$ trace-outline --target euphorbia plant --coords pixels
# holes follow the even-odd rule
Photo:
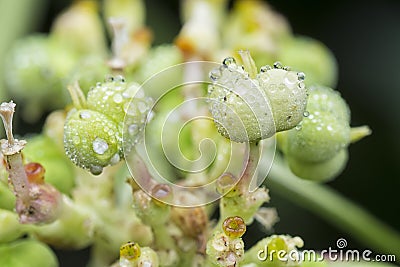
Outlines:
[[[274,255],[262,261],[257,257],[263,249],[297,253],[307,240],[280,233],[264,236],[251,248],[243,240],[247,227],[257,220],[270,230],[278,220],[276,210],[266,205],[270,198],[265,177],[272,188],[303,201],[334,223],[343,224],[357,238],[381,252],[395,254],[400,242],[399,235],[355,205],[328,189],[323,183],[339,176],[348,160],[348,145],[372,133],[367,126],[350,128],[350,107],[333,87],[336,83],[336,64],[332,55],[324,46],[316,41],[292,36],[285,19],[270,9],[265,3],[254,1],[238,1],[230,12],[225,0],[182,0],[183,26],[174,43],[150,48],[150,34],[144,23],[144,2],[132,0],[92,1],[75,1],[56,21],[49,35],[35,36],[16,45],[6,62],[10,97],[24,108],[23,117],[33,122],[44,110],[65,107],[50,114],[40,135],[22,140],[14,139],[12,128],[15,102],[4,102],[0,107],[7,137],[2,143],[4,166],[0,180],[0,266],[27,266],[28,260],[19,255],[25,251],[31,266],[57,266],[55,258],[48,246],[65,249],[91,248],[90,267],[109,266],[248,266],[327,266],[329,259],[314,263],[295,258],[286,261]],[[100,6],[112,38],[111,57],[105,51],[105,33],[100,20]],[[46,107],[48,96],[59,100]],[[32,95],[29,86],[42,93]],[[39,76],[48,73],[49,80]],[[212,140],[213,146],[208,146],[206,140]]]

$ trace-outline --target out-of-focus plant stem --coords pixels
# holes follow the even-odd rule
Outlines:
[[[266,184],[271,190],[304,208],[309,210],[317,214],[338,228],[348,233],[353,237],[377,252],[389,254],[395,254],[397,260],[400,258],[400,253],[398,249],[400,246],[400,234],[390,227],[379,220],[357,205],[327,186],[309,181],[303,180],[295,176],[284,163],[280,157],[276,156],[275,161],[266,180]]]

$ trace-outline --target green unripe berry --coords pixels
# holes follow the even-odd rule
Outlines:
[[[327,160],[331,158],[348,145],[350,141],[350,127],[347,122],[338,120],[332,113],[315,111],[309,113],[309,115],[303,119],[296,129],[289,131],[287,137],[287,154],[296,158],[311,162],[318,162]]]
[[[100,174],[105,166],[119,162],[122,153],[120,149],[121,147],[122,137],[120,132],[116,123],[107,116],[99,112],[87,109],[82,109],[80,110],[72,109],[68,115],[64,128],[64,146],[67,156],[71,159],[73,163],[80,167],[88,170],[93,174]]]
[[[327,160],[319,162],[313,162],[305,161],[289,156],[286,157],[290,168],[293,173],[297,176],[304,179],[321,182],[326,182],[334,178],[341,173],[346,165],[348,158],[348,153],[347,149],[341,149],[338,153],[331,158]]]

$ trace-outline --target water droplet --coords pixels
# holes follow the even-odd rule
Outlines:
[[[74,136],[73,135],[72,140],[75,145],[78,145],[80,142],[80,137],[78,136]]]
[[[135,124],[131,124],[130,126],[129,124],[128,131],[130,135],[135,135],[138,131],[138,126]]]
[[[96,85],[96,87],[101,87],[102,83],[101,85],[101,82],[97,82]]]
[[[234,64],[236,64],[236,60],[232,57],[228,57],[223,60],[223,65],[228,66]]]
[[[112,158],[110,160],[110,165],[114,165],[118,163],[120,161],[120,157],[118,153],[114,154]]]
[[[108,149],[108,145],[106,141],[104,139],[97,137],[93,142],[92,146],[95,153],[100,154],[98,155],[103,155]]]
[[[102,173],[103,167],[94,165],[92,166],[90,166],[90,172],[94,175],[98,175]]]
[[[286,66],[282,68],[284,69],[282,70],[291,71],[291,67],[287,66]]]
[[[262,66],[260,69],[260,72],[264,72],[263,73],[267,72],[267,71],[272,69],[271,66],[267,65],[264,65],[266,66]]]
[[[299,124],[295,126],[295,128],[298,132],[299,131],[302,129],[302,124]]]
[[[143,102],[139,102],[137,106],[140,112],[141,113],[145,113],[147,110],[147,105]]]
[[[299,89],[304,89],[305,88],[305,84],[302,82],[301,81],[298,85]]]
[[[135,106],[130,104],[131,103],[125,103],[123,107],[124,110],[126,114],[131,116],[135,116],[137,113]]]
[[[282,63],[278,61],[274,63],[273,66],[275,69],[282,69],[283,67]]]
[[[124,83],[125,82],[125,78],[121,75],[117,75],[115,78],[115,81],[118,82]]]
[[[105,82],[113,82],[114,81],[114,77],[111,75],[107,75],[105,78]]]
[[[79,115],[80,118],[83,119],[88,119],[92,116],[91,115],[88,111],[81,111]]]
[[[113,101],[118,104],[122,102],[123,100],[123,96],[122,98],[121,94],[118,93],[113,96]]]
[[[221,76],[221,73],[219,69],[213,69],[210,73],[209,75],[210,79],[214,81],[218,80]]]
[[[299,81],[304,81],[305,79],[305,74],[302,72],[298,72],[297,74]]]
[[[304,111],[303,114],[304,117],[307,117],[311,114],[307,111]]]

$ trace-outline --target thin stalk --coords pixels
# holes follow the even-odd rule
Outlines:
[[[400,252],[398,249],[400,246],[400,234],[393,229],[370,214],[359,206],[355,204],[348,199],[338,194],[337,192],[325,185],[299,179],[293,174],[290,171],[281,159],[277,158],[274,163],[265,184],[271,188],[271,190],[304,208],[309,210],[319,215],[328,222],[340,229],[346,232],[359,241],[381,253],[394,254],[396,259],[400,259]]]
[[[257,175],[256,173],[257,169],[260,159],[260,143],[258,142],[250,142],[248,148],[248,155],[247,160],[245,164],[244,170],[240,180],[238,184],[238,188],[244,193],[248,193],[250,190],[250,185],[253,178],[253,177]]]

